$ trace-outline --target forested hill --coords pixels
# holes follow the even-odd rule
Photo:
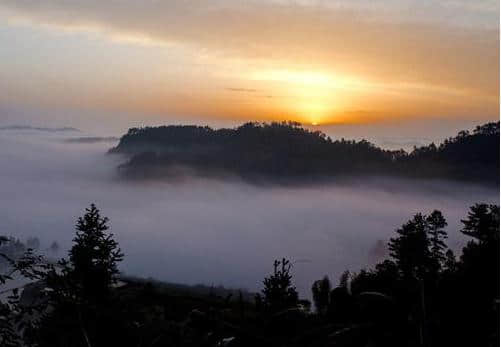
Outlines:
[[[488,123],[477,127],[472,131],[462,131],[438,145],[432,144],[414,149],[412,152],[384,150],[365,140],[353,141],[342,139],[333,140],[321,132],[304,129],[298,123],[284,122],[280,123],[248,123],[233,129],[215,129],[205,126],[169,126],[132,128],[121,138],[117,147],[111,149],[110,153],[119,153],[128,155],[128,161],[120,166],[121,172],[128,176],[140,178],[169,176],[189,172],[199,175],[210,175],[231,174],[247,179],[294,180],[307,180],[345,176],[386,175],[421,178],[437,178],[463,180],[491,184],[499,184],[499,123]]]

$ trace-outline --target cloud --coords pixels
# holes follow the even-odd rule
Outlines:
[[[230,88],[226,88],[226,90],[234,92],[238,92],[253,93],[257,92],[259,90],[247,88],[240,88],[228,87]]]
[[[342,1],[334,5],[326,1],[219,1],[134,1],[130,0],[106,2],[92,0],[79,2],[55,1],[5,0],[0,7],[8,18],[29,20],[36,23],[74,30],[99,32],[110,37],[129,38],[134,41],[156,42],[167,45],[187,45],[205,55],[210,55],[222,60],[250,59],[278,66],[285,63],[310,68],[324,68],[394,82],[420,83],[450,90],[466,89],[493,96],[498,94],[498,80],[499,44],[497,3],[490,1],[474,6],[466,1],[429,2],[413,1],[396,2]]]
[[[150,120],[173,116],[226,120],[291,120],[320,123],[370,123],[415,118],[499,118],[499,35],[498,2],[489,0],[478,4],[467,1],[370,0],[335,1],[309,0],[289,1],[239,0],[104,1],[55,1],[6,0],[0,2],[0,18],[5,19],[3,37],[10,47],[2,64],[0,83],[0,102],[11,107],[33,105],[65,110],[104,114],[115,113]],[[358,108],[373,110],[370,115],[350,111]]]

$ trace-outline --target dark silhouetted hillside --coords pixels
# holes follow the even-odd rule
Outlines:
[[[126,154],[129,158],[121,167],[123,173],[135,178],[166,177],[188,172],[198,175],[215,175],[228,174],[248,179],[290,180],[296,181],[345,176],[390,175],[419,178],[436,178],[465,180],[483,183],[497,183],[499,179],[499,123],[489,123],[478,127],[472,132],[462,131],[455,137],[447,139],[438,146],[434,144],[416,148],[412,152],[384,150],[367,141],[334,140],[319,131],[310,131],[293,122],[265,124],[248,123],[233,129],[215,129],[205,126],[171,126],[132,128],[110,152]]]

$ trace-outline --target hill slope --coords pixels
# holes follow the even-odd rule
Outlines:
[[[366,141],[333,140],[321,132],[304,129],[297,123],[286,122],[268,124],[248,123],[233,129],[215,129],[205,126],[171,126],[132,128],[121,138],[117,147],[111,149],[110,153],[121,153],[128,156],[128,161],[120,166],[125,175],[136,177],[165,177],[188,172],[200,175],[210,175],[231,174],[247,179],[292,180],[296,181],[345,176],[384,175],[394,175],[408,177],[455,179],[486,183],[497,183],[499,179],[499,123],[488,123],[478,127],[472,132],[462,131],[455,137],[447,139],[438,146],[433,144],[415,149],[411,152],[384,150]]]

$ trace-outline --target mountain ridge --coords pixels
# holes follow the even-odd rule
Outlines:
[[[447,138],[439,145],[432,143],[426,146],[416,147],[411,151],[383,149],[365,140],[356,141],[341,139],[334,140],[320,131],[311,131],[294,122],[276,123],[247,123],[235,128],[214,129],[207,126],[178,125],[138,128],[132,128],[120,138],[119,144],[108,152],[125,154],[128,160],[119,167],[125,176],[139,178],[154,178],[170,177],[186,173],[211,176],[225,174],[235,175],[248,180],[260,179],[277,180],[286,178],[296,180],[349,176],[382,175],[405,177],[449,179],[492,184],[499,184],[499,122],[488,123],[478,126],[472,131],[462,130],[454,137]]]

